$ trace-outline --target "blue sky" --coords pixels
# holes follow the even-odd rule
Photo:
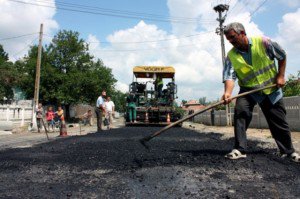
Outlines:
[[[300,60],[298,53],[300,49],[300,0],[174,0],[95,0],[76,1],[72,0],[57,1],[51,0],[0,0],[0,42],[13,61],[22,57],[26,54],[30,45],[37,43],[40,22],[44,24],[44,44],[47,44],[55,33],[62,29],[78,31],[83,39],[90,43],[90,52],[97,58],[102,59],[105,65],[111,68],[115,77],[118,81],[116,87],[124,92],[128,90],[128,85],[132,79],[132,68],[137,65],[170,65],[175,67],[179,93],[179,99],[198,99],[205,96],[208,100],[217,100],[223,93],[220,37],[214,33],[218,25],[216,19],[218,15],[212,8],[219,4],[229,4],[229,9],[225,23],[236,21],[242,22],[245,26],[248,35],[266,35],[280,44],[288,53],[287,75],[292,74],[296,75],[299,70]],[[136,18],[117,17],[85,13],[89,12],[103,12],[104,8],[108,15],[136,13]],[[67,11],[62,9],[76,9],[82,12]],[[226,52],[232,46],[226,41]],[[158,20],[147,20],[142,17],[147,17]],[[179,18],[181,23],[173,22]]]
[[[75,30],[79,32],[84,36],[87,37],[88,34],[94,34],[102,40],[105,40],[106,37],[113,32],[122,29],[126,29],[135,26],[141,19],[133,19],[117,17],[101,15],[99,14],[84,14],[76,12],[58,10],[54,18],[58,21],[61,28]],[[169,15],[167,6],[166,5],[166,1],[162,0],[155,0],[151,1],[147,0],[131,1],[132,2],[118,0],[100,1],[95,0],[83,1],[76,1],[68,0],[64,3],[74,3],[82,5],[94,6],[96,8],[105,8],[109,9],[126,11],[135,12],[139,12],[153,14],[157,14],[167,16]],[[165,29],[169,31],[171,27],[169,23],[161,22],[162,23],[157,23],[158,27]]]

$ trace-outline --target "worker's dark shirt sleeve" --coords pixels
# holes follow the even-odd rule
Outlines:
[[[279,61],[286,59],[286,53],[282,48],[277,42],[273,41],[269,38],[265,37],[263,37],[263,42],[266,49],[266,52],[270,59],[272,60],[277,59]]]

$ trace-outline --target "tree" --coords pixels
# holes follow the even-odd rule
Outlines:
[[[8,55],[4,50],[2,45],[0,45],[0,98],[1,102],[4,98],[11,99],[12,99],[14,95],[12,90],[15,85],[17,84],[18,80],[18,74],[12,62],[9,61]]]
[[[206,99],[206,97],[201,97],[203,98],[199,98],[199,103],[202,105],[206,105],[207,104]]]
[[[77,32],[63,30],[56,35],[54,37],[51,43],[42,50],[40,85],[40,101],[44,102],[44,104],[61,104],[66,106],[67,112],[70,104],[83,103],[89,103],[94,105],[103,88],[109,93],[114,92],[114,85],[116,81],[110,68],[106,67],[101,60],[94,60],[94,57],[89,54],[87,45],[84,40],[79,38],[79,33]],[[35,76],[35,72],[37,53],[37,46],[32,46],[27,56],[23,60],[19,60],[17,64],[20,71],[25,74],[22,79],[21,87],[28,97],[33,97]]]
[[[123,93],[120,91],[113,91],[112,95],[111,93],[112,98],[112,102],[113,101],[115,105],[115,109],[116,111],[124,113],[126,110],[126,96],[129,94]]]
[[[298,71],[298,75],[296,76],[293,75],[289,76],[288,81],[287,81],[285,86],[283,88],[283,92],[285,97],[292,96],[299,96],[300,94],[300,71]]]

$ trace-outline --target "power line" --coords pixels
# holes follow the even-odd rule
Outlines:
[[[267,1],[268,0],[264,0],[251,14],[250,12],[250,17],[254,15],[254,13],[258,11]]]
[[[246,0],[243,2],[243,6],[241,6],[241,8],[237,11],[234,12],[237,13],[237,14],[244,10],[246,10],[247,5],[249,4],[251,0]]]
[[[195,44],[185,44],[187,45],[182,45],[171,47],[164,47],[154,48],[138,49],[132,49],[116,50],[92,50],[90,51],[97,52],[128,52],[143,51],[149,51],[153,50],[166,49],[172,49],[184,47],[189,47],[197,45]]]
[[[0,38],[0,41],[9,40],[23,37],[37,34],[37,32],[35,33],[31,33],[17,36],[5,38]]]
[[[183,38],[196,37],[201,35],[210,33],[214,32],[214,30],[210,30],[210,31],[203,32],[198,34],[188,35],[183,36],[179,37],[166,39],[156,40],[141,41],[131,42],[109,42],[105,41],[91,42],[85,42],[91,44],[97,43],[108,44],[112,43],[113,44],[130,44],[147,43],[156,43],[161,42],[174,40],[178,40]],[[43,34],[44,36],[52,38],[52,36],[45,34]]]
[[[227,15],[228,15],[234,10],[237,5],[239,0],[237,0],[230,10],[228,11]],[[229,5],[229,4],[228,3],[228,5]]]
[[[63,7],[63,6],[67,6],[60,3],[58,4],[62,6],[57,6],[57,7],[47,4],[49,5],[43,5],[36,3],[29,2],[25,2],[20,0],[7,0],[12,2],[30,5],[45,7],[62,10],[75,12],[92,14],[99,15],[109,16],[114,17],[125,18],[134,19],[145,20],[161,22],[171,22],[184,24],[191,23],[199,22],[201,20],[195,19],[190,19],[190,20],[187,18],[183,19],[179,19],[173,18],[173,19],[169,17],[165,19],[157,18],[153,18],[145,16],[139,16],[133,15],[129,13],[125,14],[123,13],[111,12],[106,12],[95,10],[97,11],[90,11],[93,9],[89,8],[88,10],[76,9],[72,8],[68,8],[73,6],[68,5],[68,7]],[[213,23],[213,20],[208,20],[206,21],[202,21],[202,23]]]
[[[260,4],[250,13],[250,17],[254,15],[267,1],[268,0],[263,0],[261,4]],[[234,13],[238,13],[237,14],[239,13],[247,7],[247,6],[250,2],[250,0],[245,0],[244,6],[239,9],[239,10]],[[232,12],[233,10],[236,6],[239,1],[240,0],[238,0],[233,7],[228,13],[228,15],[231,14],[232,16]]]
[[[144,41],[128,42],[105,42],[101,41],[97,42],[88,42],[91,43],[106,43],[121,44],[129,44],[144,43],[154,43],[168,41],[174,40],[178,40],[184,38],[194,37],[210,33],[215,31],[206,31],[208,32],[199,33],[201,34],[188,35],[180,37],[167,39],[155,40]]]
[[[15,56],[19,54],[25,50],[32,45],[33,45],[36,40],[38,40],[38,37],[36,37],[36,38],[31,41],[31,42],[26,45],[26,47],[25,47],[21,50],[16,53],[15,53],[12,55],[11,56],[15,58]]]
[[[165,15],[151,14],[150,13],[134,12],[125,10],[111,9],[103,8],[95,6],[89,6],[81,4],[66,3],[59,1],[55,1],[57,5],[61,5],[70,6],[78,8],[82,8],[94,10],[101,10],[101,11],[117,13],[128,14],[140,16],[142,15],[143,16],[158,17],[165,18],[169,18],[183,20],[197,20],[197,18],[181,17],[170,17]],[[42,0],[38,0],[41,2]],[[47,0],[43,0],[45,1],[47,2]]]

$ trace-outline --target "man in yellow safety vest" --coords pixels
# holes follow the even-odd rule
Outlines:
[[[277,43],[265,37],[247,37],[244,27],[241,23],[234,22],[227,25],[224,30],[224,34],[233,47],[229,52],[225,61],[225,66],[223,72],[223,81],[225,85],[224,93],[222,97],[227,103],[230,103],[230,99],[234,86],[234,82],[237,78],[241,93],[257,88],[277,83],[277,87],[266,89],[261,92],[248,95],[238,98],[236,102],[234,114],[234,122],[235,144],[234,149],[224,157],[232,159],[246,158],[247,144],[246,131],[251,121],[254,106],[258,103],[266,118],[272,135],[279,149],[279,153],[280,157],[289,157],[296,162],[300,162],[300,156],[295,151],[292,144],[289,126],[286,120],[286,111],[283,102],[283,94],[281,88],[285,83],[284,77],[286,65],[286,53]],[[275,62],[275,58],[278,63],[278,71]]]

